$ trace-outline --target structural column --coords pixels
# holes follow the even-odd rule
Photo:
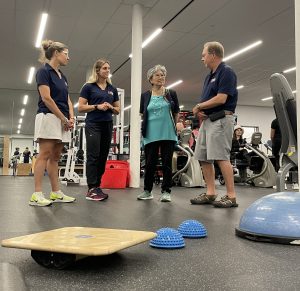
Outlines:
[[[300,127],[300,1],[298,0],[294,0],[295,6],[295,49],[296,69],[296,94],[297,114],[297,123],[298,133],[297,131],[298,139],[297,143],[298,159],[298,164],[300,160],[300,145],[299,134],[298,134]],[[300,186],[300,176],[299,165],[298,168],[298,183]]]
[[[8,168],[10,161],[9,151],[10,141],[9,136],[5,135],[7,136],[4,136],[3,149],[3,175],[8,175],[9,173],[9,166]]]
[[[141,85],[142,63],[142,7],[140,4],[136,4],[133,6],[132,17],[132,49],[131,72],[131,102],[130,131],[130,187],[137,188],[140,186],[140,122],[139,109],[140,105]]]

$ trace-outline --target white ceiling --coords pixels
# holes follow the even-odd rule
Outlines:
[[[62,69],[69,81],[71,96],[75,104],[78,98],[78,93],[85,80],[87,71],[99,57],[110,59],[112,72],[128,58],[131,48],[131,21],[132,5],[137,2],[143,3],[143,31],[144,39],[157,28],[163,26],[187,4],[190,0],[145,0],[141,1],[127,0],[25,0],[0,0],[0,33],[2,42],[0,48],[0,134],[16,134],[23,96],[28,93],[29,98],[21,130],[21,134],[33,134],[35,113],[37,108],[37,100],[36,85],[26,83],[30,65],[38,67],[38,52],[34,45],[40,19],[42,12],[48,12],[49,16],[44,37],[68,44],[71,58],[69,65]],[[142,90],[149,89],[145,76],[148,69],[158,63],[165,65],[168,71],[167,83],[172,83],[180,79],[184,80],[176,89],[181,104],[185,104],[185,109],[191,109],[201,91],[202,84],[207,71],[201,63],[201,55],[203,44],[208,41],[215,40],[223,42],[226,56],[249,44],[261,39],[262,45],[228,62],[236,71],[238,78],[238,84],[242,84],[246,87],[239,91],[239,105],[272,106],[272,101],[262,102],[261,98],[270,96],[269,79],[271,74],[295,66],[294,5],[294,0],[195,0],[168,25],[158,37],[143,50],[143,77]],[[125,105],[130,104],[130,60],[113,75],[113,82],[117,87],[125,89]],[[293,90],[295,90],[295,71],[286,75]]]

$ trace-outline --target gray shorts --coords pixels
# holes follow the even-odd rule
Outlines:
[[[207,119],[202,122],[196,144],[194,155],[195,159],[201,161],[205,161],[212,164],[214,160],[230,160],[230,153],[232,145],[232,141],[234,128],[234,124],[235,120],[233,115],[227,115],[223,118],[213,122],[209,119]]]

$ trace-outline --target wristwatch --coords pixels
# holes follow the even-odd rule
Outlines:
[[[94,109],[97,110],[98,110],[98,106],[97,108],[98,105],[94,105]]]

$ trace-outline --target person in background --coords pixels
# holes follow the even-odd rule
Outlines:
[[[232,146],[231,153],[234,154],[236,159],[244,160],[248,162],[249,162],[249,159],[248,152],[245,148],[246,142],[247,141],[243,138],[244,130],[240,125],[236,125],[234,128],[234,132],[232,142]]]
[[[65,195],[60,189],[58,177],[58,164],[64,144],[70,142],[71,136],[70,130],[74,125],[74,115],[73,106],[68,93],[68,83],[66,78],[59,68],[62,66],[67,66],[69,59],[69,52],[67,46],[59,42],[48,40],[43,40],[41,47],[41,55],[39,61],[44,65],[36,72],[36,80],[39,97],[37,114],[35,120],[35,128],[34,137],[35,141],[39,143],[39,154],[37,157],[34,168],[35,191],[30,198],[29,205],[34,206],[48,206],[55,202],[60,202],[65,203],[74,202],[75,198]],[[46,169],[52,186],[49,199],[45,198],[42,189],[42,181]]]
[[[154,179],[154,174],[156,169],[159,153],[161,157],[162,163],[163,180],[161,188],[161,193],[160,202],[171,202],[172,174],[172,157],[177,139],[176,124],[180,110],[176,92],[173,90],[169,90],[164,87],[166,79],[167,72],[165,67],[161,65],[157,65],[147,71],[147,78],[151,85],[151,89],[141,94],[140,113],[143,119],[142,124],[142,133],[145,150],[145,164],[144,187],[144,191],[136,197],[139,200],[144,200],[153,199],[152,191]]]
[[[20,156],[20,152],[19,149],[20,151],[19,147],[16,147],[14,152],[14,156]]]
[[[37,149],[34,149],[33,152],[32,157],[37,157],[38,154]]]
[[[234,70],[223,62],[224,50],[223,46],[218,42],[209,42],[204,45],[202,53],[202,61],[207,68],[211,70],[205,80],[199,103],[193,109],[193,113],[202,121],[195,150],[195,158],[200,161],[207,188],[207,192],[200,195],[190,200],[192,204],[212,204],[216,207],[223,208],[237,207],[232,166],[230,162],[230,155],[235,119],[233,115],[236,107],[238,94],[237,89],[237,78]],[[224,178],[227,192],[219,201],[216,201],[217,196],[215,186],[215,172],[213,164],[216,160]]]
[[[271,131],[270,136],[272,143],[272,154],[275,158],[275,169],[277,173],[280,167],[279,159],[280,159],[281,140],[281,133],[279,123],[277,118],[273,120],[271,124]]]
[[[23,162],[25,163],[29,163],[29,159],[31,158],[31,152],[30,152],[28,147],[26,147],[23,153],[23,160],[24,158]]]
[[[81,112],[87,113],[85,124],[86,148],[87,157],[86,172],[88,188],[85,199],[93,201],[101,201],[107,199],[108,195],[101,190],[100,186],[102,177],[105,171],[106,162],[111,144],[113,125],[112,114],[118,115],[120,111],[120,103],[117,88],[112,85],[109,78],[110,70],[110,62],[104,59],[100,59],[95,62],[92,71],[92,73],[87,82],[82,88],[80,93],[78,111]]]

